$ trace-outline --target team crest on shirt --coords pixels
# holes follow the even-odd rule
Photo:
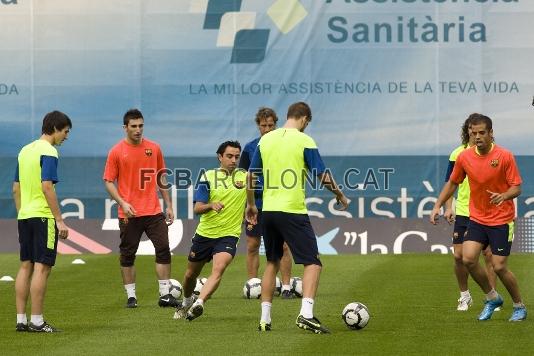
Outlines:
[[[147,148],[146,150],[145,148],[145,155],[149,157],[152,156],[152,149]]]
[[[497,159],[492,159],[490,163],[491,166],[495,168],[496,167],[499,165],[499,160]]]

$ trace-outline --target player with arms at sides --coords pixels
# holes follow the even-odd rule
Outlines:
[[[258,211],[257,224],[252,224],[245,222],[247,241],[247,256],[246,260],[248,279],[255,278],[258,276],[259,262],[259,254],[260,242],[262,234],[262,221],[261,217],[263,176],[259,174],[255,182],[255,200]],[[244,147],[239,163],[239,168],[249,171],[248,170],[259,141],[262,136],[275,129],[278,118],[274,110],[266,107],[261,107],[256,114],[255,121],[261,136],[249,142]],[[283,254],[280,264],[280,270],[282,286],[281,297],[286,299],[290,299],[295,297],[291,290],[290,283],[292,265],[291,260],[291,254],[286,243],[283,244]]]
[[[62,112],[54,111],[45,115],[42,125],[42,134],[40,138],[23,147],[18,156],[18,161],[13,186],[13,195],[17,212],[21,264],[15,281],[17,318],[16,331],[45,332],[56,332],[61,331],[44,321],[43,310],[48,278],[56,259],[58,238],[67,239],[69,230],[62,217],[54,187],[59,181],[57,169],[58,165],[58,152],[54,146],[59,146],[67,139],[72,126],[70,118]],[[26,306],[29,295],[31,299],[31,321],[27,323]]]
[[[520,195],[522,181],[513,154],[493,142],[492,120],[488,117],[480,114],[472,114],[471,130],[475,140],[475,145],[461,153],[458,157],[449,180],[445,185],[440,194],[430,215],[430,222],[436,225],[441,207],[455,192],[459,184],[468,176],[470,191],[469,210],[470,218],[462,247],[463,261],[471,275],[486,295],[486,300],[484,308],[478,317],[481,321],[490,319],[495,309],[503,305],[503,299],[490,285],[486,271],[481,266],[479,262],[480,252],[489,245],[491,249],[493,269],[509,293],[513,301],[513,312],[509,321],[521,321],[526,319],[527,311],[521,297],[517,281],[513,273],[508,269],[508,262],[514,234],[515,207],[513,199]]]
[[[454,210],[452,204],[453,198],[448,199],[445,205],[446,207],[444,214],[445,219],[450,223],[454,222],[453,238],[454,264],[454,269],[460,292],[457,309],[459,311],[466,311],[472,305],[473,301],[468,288],[468,280],[469,272],[463,263],[462,246],[469,220],[469,197],[470,193],[469,188],[468,178],[467,176],[459,186]],[[466,149],[474,146],[474,137],[471,132],[471,116],[469,116],[462,125],[461,132],[461,136],[462,144],[455,149],[450,155],[448,168],[445,179],[446,183],[449,179],[458,155]],[[491,259],[491,250],[489,247],[483,250],[486,270],[491,287],[495,289],[496,276],[493,270]]]
[[[225,270],[232,261],[236,252],[242,224],[246,200],[246,172],[236,167],[242,150],[238,141],[226,141],[219,146],[216,153],[221,167],[203,173],[196,187],[194,195],[194,212],[200,215],[200,221],[192,240],[192,244],[188,258],[188,263],[183,282],[183,298],[182,305],[178,307],[174,315],[174,319],[186,318],[190,322],[203,314],[205,302],[209,299],[218,288]],[[210,262],[213,259],[211,272],[200,292],[198,299],[194,302],[193,293],[197,279],[206,263]]]
[[[135,257],[143,233],[145,233],[154,245],[156,257],[156,273],[159,285],[159,296],[158,304],[162,307],[175,307],[179,304],[170,293],[171,256],[169,247],[168,226],[173,223],[174,217],[170,196],[166,188],[167,184],[166,177],[162,173],[165,168],[165,164],[162,152],[158,144],[143,137],[144,121],[142,113],[136,109],[131,109],[123,115],[123,126],[126,137],[113,146],[108,155],[103,177],[106,189],[109,194],[118,204],[118,210],[120,234],[120,262],[122,278],[127,297],[126,308],[137,308]],[[158,197],[159,190],[166,206],[164,215]]]
[[[283,127],[264,135],[260,140],[249,170],[249,187],[254,179],[254,172],[262,171],[265,183],[263,193],[263,232],[267,261],[262,280],[260,331],[271,331],[271,311],[276,275],[280,267],[280,260],[283,254],[283,242],[287,243],[291,251],[295,263],[304,265],[303,280],[303,297],[300,311],[295,324],[300,328],[319,334],[330,332],[313,314],[314,300],[318,286],[322,264],[319,258],[317,242],[305,205],[305,182],[307,173],[319,177],[319,181],[335,194],[337,201],[346,209],[349,202],[326,169],[314,140],[303,132],[312,118],[310,107],[305,102],[297,102],[288,107],[287,120]],[[256,223],[257,211],[254,200],[254,192],[252,188],[247,190],[247,204],[246,215],[248,222]]]

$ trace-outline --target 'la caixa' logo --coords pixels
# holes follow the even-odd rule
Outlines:
[[[242,0],[191,0],[190,7],[190,13],[205,13],[203,30],[219,30],[216,47],[227,48],[232,48],[231,63],[261,63],[265,58],[271,29],[256,29],[256,12],[241,11]],[[299,0],[277,0],[267,9],[267,14],[282,34],[286,34],[292,30],[309,14]]]

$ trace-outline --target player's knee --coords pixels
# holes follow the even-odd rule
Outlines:
[[[465,266],[469,269],[471,269],[475,267],[476,265],[476,260],[473,258],[464,255],[462,258],[462,261]]]
[[[156,263],[161,264],[170,264],[171,262],[171,257],[170,250],[168,246],[162,248],[158,248],[155,252],[156,252]]]
[[[464,264],[463,262],[463,258],[462,253],[459,253],[455,252],[454,254],[454,258],[455,264],[460,265],[460,264]]]
[[[259,252],[260,243],[259,239],[253,238],[247,238],[247,253],[250,254],[258,254]]]
[[[497,263],[493,263],[493,269],[496,274],[500,274],[508,272],[507,271],[507,267],[506,263],[503,263],[499,262]]]
[[[129,254],[127,255],[121,255],[120,258],[120,266],[123,267],[131,267],[134,265],[135,259],[135,254]]]

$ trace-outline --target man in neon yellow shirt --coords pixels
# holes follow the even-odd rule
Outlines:
[[[460,295],[457,308],[458,311],[467,311],[473,302],[468,287],[468,280],[469,272],[463,261],[463,256],[462,249],[464,237],[466,233],[469,220],[469,204],[470,190],[467,176],[464,181],[459,185],[457,197],[454,211],[452,208],[452,196],[446,203],[446,208],[444,216],[450,224],[454,221],[453,242],[453,250],[455,262],[454,269],[460,291]],[[462,144],[453,151],[449,158],[449,164],[445,179],[446,183],[449,179],[457,158],[461,152],[474,145],[474,138],[470,131],[471,121],[471,117],[468,117],[462,126],[461,134]],[[491,287],[495,288],[496,277],[491,260],[491,249],[485,248],[484,254],[486,270]]]
[[[296,264],[304,264],[303,281],[303,296],[300,312],[296,320],[297,327],[319,334],[330,332],[313,314],[313,307],[322,265],[319,257],[316,237],[310,222],[305,203],[305,191],[306,173],[319,177],[320,182],[336,195],[337,202],[342,204],[345,210],[349,202],[326,169],[314,140],[303,132],[312,118],[310,107],[302,101],[288,107],[287,120],[283,127],[265,134],[260,140],[249,170],[248,186],[252,187],[253,173],[260,168],[264,176],[263,197],[263,233],[267,262],[262,280],[262,310],[259,331],[271,331],[271,309],[275,284],[275,278],[280,266],[280,260],[283,254],[283,243],[287,242]],[[257,215],[253,192],[250,188],[247,192],[247,220],[255,224]]]
[[[44,117],[42,127],[42,136],[38,139],[23,147],[18,156],[18,162],[13,187],[13,193],[17,214],[21,264],[16,279],[15,289],[16,295],[17,323],[16,331],[45,332],[57,332],[60,331],[44,321],[43,308],[48,278],[56,259],[58,237],[64,239],[68,237],[68,228],[62,218],[54,186],[59,181],[57,173],[58,153],[55,147],[61,145],[67,138],[72,126],[70,118],[57,110],[49,113]],[[31,296],[31,321],[27,323],[26,306],[29,296]]]
[[[192,240],[192,245],[188,258],[188,264],[183,283],[183,300],[182,305],[178,307],[174,316],[175,319],[185,318],[190,321],[203,314],[204,304],[217,289],[226,268],[231,262],[235,255],[240,234],[246,200],[246,172],[236,168],[241,152],[241,147],[238,141],[228,141],[221,144],[216,152],[220,163],[220,168],[207,171],[203,174],[198,183],[194,195],[194,213],[201,215],[199,224]],[[201,290],[198,299],[193,302],[193,293],[197,279],[206,263],[213,259],[213,264],[211,273]]]

